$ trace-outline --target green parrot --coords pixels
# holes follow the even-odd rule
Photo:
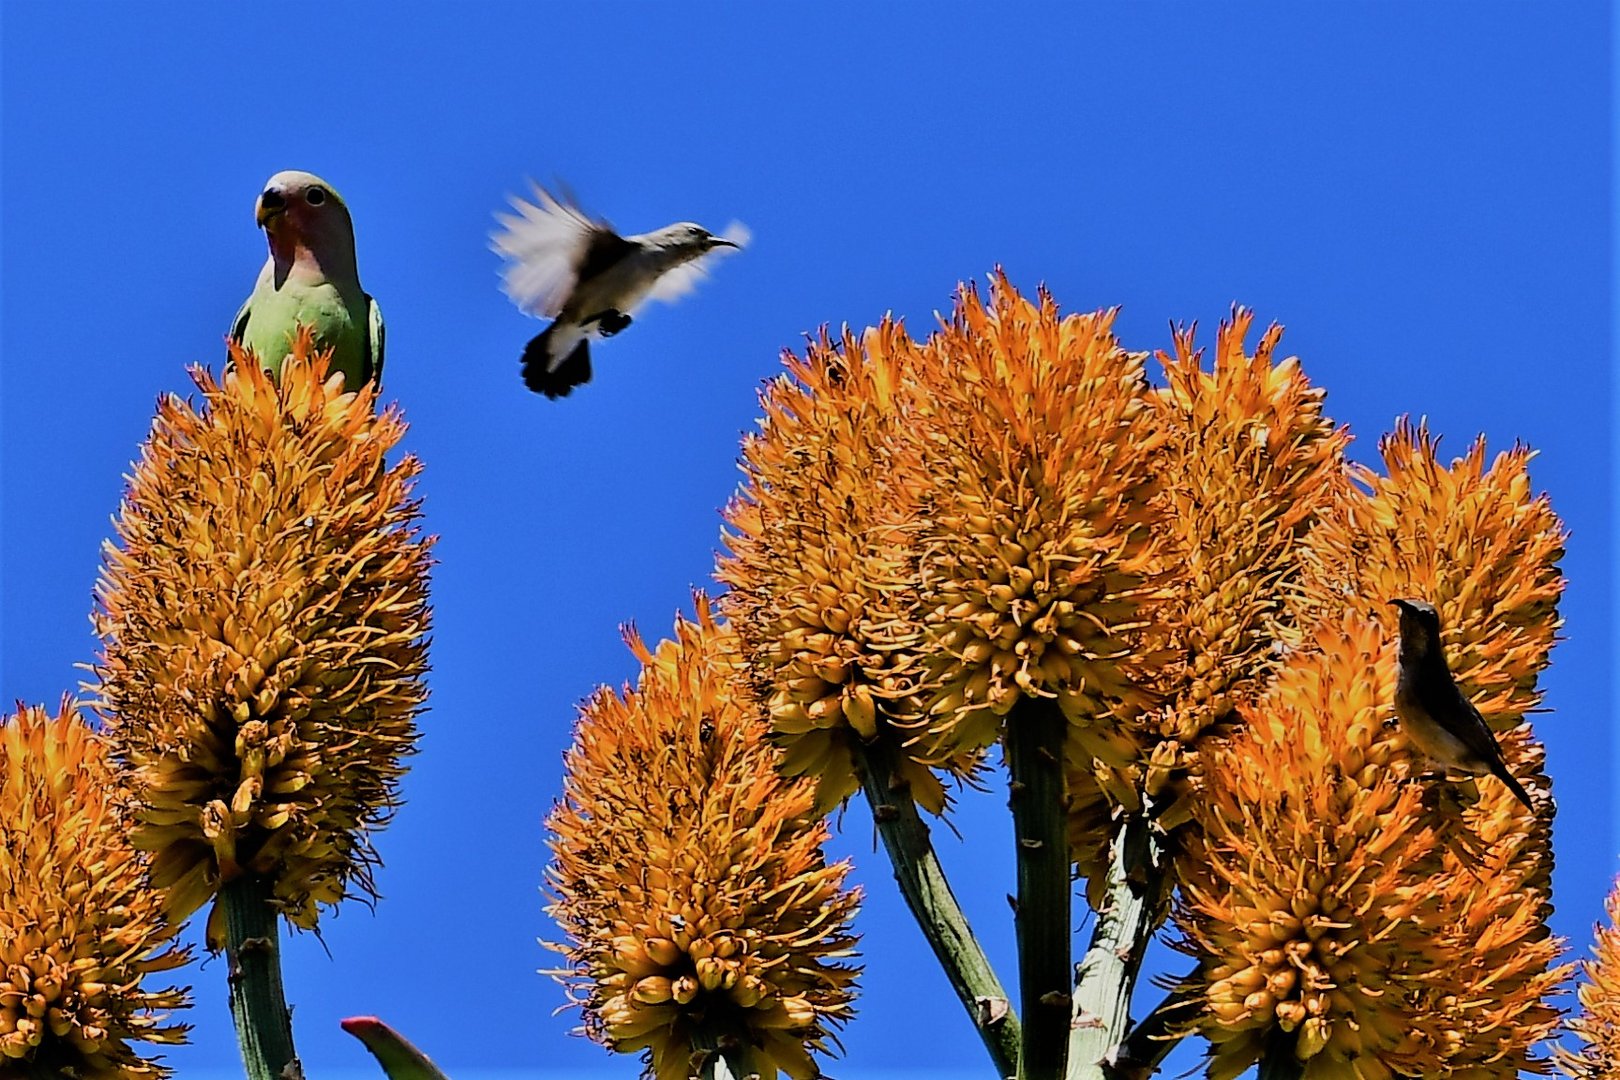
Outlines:
[[[346,390],[355,391],[369,379],[380,383],[384,357],[384,327],[378,304],[362,289],[358,276],[352,222],[346,203],[330,185],[308,172],[284,171],[270,177],[256,202],[256,219],[268,238],[269,256],[254,289],[235,316],[229,337],[255,352],[265,369],[277,378],[290,346],[296,323],[313,327],[319,347],[333,349],[332,370],[344,373]]]

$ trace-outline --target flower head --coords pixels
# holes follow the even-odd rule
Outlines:
[[[374,412],[374,387],[347,394],[305,332],[275,382],[233,346],[233,365],[219,384],[203,371],[194,375],[204,399],[199,409],[172,396],[164,398],[120,510],[117,544],[107,545],[95,621],[104,649],[97,671],[114,752],[127,764],[139,809],[134,843],[153,854],[152,881],[168,890],[171,917],[183,918],[207,901],[224,882],[244,873],[273,878],[275,896],[294,925],[314,927],[318,905],[333,905],[351,893],[372,894],[370,833],[391,816],[425,691],[429,539],[419,536],[411,487],[420,465],[411,456],[390,468],[384,459],[406,429],[397,411]]]
[[[1566,972],[1554,966],[1559,946],[1545,928],[1545,877],[1524,873],[1524,850],[1546,838],[1486,830],[1468,850],[1488,849],[1483,861],[1465,863],[1457,854],[1460,821],[1454,805],[1436,804],[1402,747],[1384,729],[1394,677],[1394,641],[1381,625],[1351,614],[1335,625],[1317,624],[1315,639],[1289,655],[1265,697],[1244,708],[1245,730],[1210,750],[1204,797],[1197,802],[1177,920],[1185,949],[1201,961],[1195,981],[1206,1007],[1194,1025],[1212,1041],[1212,1077],[1235,1077],[1256,1060],[1278,1031],[1289,1037],[1307,1078],[1462,1075],[1473,1069],[1537,1069],[1529,1049],[1548,1035],[1558,1015],[1544,1000]]]
[[[1164,658],[1154,677],[1161,701],[1148,719],[1155,742],[1145,780],[1148,795],[1158,797],[1157,822],[1171,827],[1188,812],[1185,804],[1167,810],[1173,795],[1198,784],[1199,748],[1205,734],[1230,729],[1238,703],[1261,693],[1278,658],[1275,643],[1288,595],[1298,584],[1304,535],[1343,484],[1343,451],[1349,436],[1322,414],[1323,391],[1310,385],[1296,358],[1276,359],[1281,327],[1269,327],[1251,355],[1243,349],[1253,314],[1239,307],[1218,332],[1212,369],[1206,370],[1191,329],[1176,333],[1173,355],[1159,353],[1168,385],[1152,394],[1155,416],[1168,435],[1159,495],[1160,588],[1148,632],[1151,651]]]
[[[1153,555],[1149,530],[1154,455],[1164,440],[1149,424],[1142,355],[1124,352],[1111,332],[1112,312],[1061,316],[1049,295],[1026,301],[998,274],[987,305],[971,287],[961,293],[953,319],[926,342],[924,361],[915,365],[921,401],[911,431],[925,481],[916,540],[920,559],[919,611],[930,701],[930,737],[938,752],[975,752],[998,740],[1007,713],[1025,696],[1054,699],[1068,721],[1071,755],[1117,767],[1134,758],[1137,738],[1127,719],[1144,705],[1130,644]]]
[[[1584,1013],[1566,1025],[1585,1045],[1577,1052],[1564,1051],[1558,1056],[1566,1074],[1579,1080],[1606,1080],[1620,1075],[1620,883],[1610,893],[1605,906],[1608,926],[1597,926],[1592,958],[1581,965],[1585,979],[1577,994]]]
[[[693,1054],[728,1046],[767,1078],[781,1071],[799,1080],[820,1075],[809,1050],[824,1050],[831,1027],[849,1017],[856,969],[836,961],[850,956],[854,940],[848,929],[859,895],[842,887],[849,864],[827,864],[822,853],[827,827],[815,814],[813,784],[779,775],[761,717],[743,678],[737,639],[700,597],[696,622],[678,621],[675,638],[650,651],[633,635],[629,642],[644,666],[637,685],[620,693],[600,689],[585,705],[566,759],[565,795],[550,818],[553,859],[547,879],[556,900],[549,909],[568,935],[566,981],[585,1011],[586,1032],[618,1052],[647,1051],[652,1073],[661,1080],[683,1080],[693,1072]]]
[[[0,721],[0,1074],[12,1075],[4,1062],[26,1061],[45,1074],[129,1080],[169,1075],[170,1069],[140,1055],[132,1044],[184,1042],[185,1026],[167,1022],[167,1011],[189,1005],[184,989],[143,987],[149,976],[181,966],[189,957],[173,943],[175,928],[164,916],[161,896],[146,884],[146,859],[128,843],[129,820],[117,773],[102,743],[67,700],[53,717],[40,707],[25,707]]]
[[[1507,766],[1532,789],[1546,787],[1542,751],[1521,716],[1539,700],[1536,684],[1556,630],[1563,529],[1544,498],[1530,495],[1524,450],[1503,454],[1487,469],[1482,443],[1448,467],[1440,465],[1426,430],[1403,424],[1383,444],[1387,477],[1356,469],[1303,541],[1299,587],[1290,595],[1289,649],[1265,697],[1239,710],[1247,730],[1210,750],[1188,849],[1178,921],[1199,966],[1206,1011],[1197,1024],[1215,1043],[1215,1076],[1236,1076],[1277,1031],[1289,1037],[1309,1076],[1513,1075],[1546,1068],[1531,1052],[1556,1026],[1557,1010],[1547,1001],[1568,969],[1556,966],[1560,945],[1550,932],[1551,808],[1534,815],[1494,780],[1456,785],[1429,775],[1429,764],[1392,723],[1396,627],[1385,599],[1414,596],[1432,600],[1441,611],[1447,657],[1458,684],[1502,737]]]
[[[912,540],[918,493],[916,473],[900,435],[916,406],[909,393],[917,350],[898,323],[889,320],[857,337],[847,330],[837,342],[824,335],[801,358],[786,354],[787,375],[770,383],[762,395],[763,429],[744,443],[742,489],[726,511],[728,555],[719,562],[718,577],[730,587],[722,602],[743,643],[744,665],[770,715],[771,741],[781,749],[784,775],[816,778],[818,808],[825,813],[858,788],[856,748],[882,737],[895,749],[900,775],[916,802],[938,814],[946,807],[946,788],[893,721],[915,714],[918,632],[909,610],[917,573]],[[963,776],[972,770],[976,756],[957,754],[940,759],[947,771]]]

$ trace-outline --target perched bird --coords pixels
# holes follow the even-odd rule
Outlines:
[[[611,337],[632,323],[632,312],[648,297],[671,303],[691,290],[707,272],[708,255],[721,248],[738,249],[747,241],[747,230],[736,222],[720,237],[694,223],[682,221],[648,233],[622,237],[605,221],[589,216],[571,202],[532,184],[537,203],[511,197],[516,214],[496,213],[502,229],[492,235],[492,248],[508,261],[503,273],[504,292],[526,313],[555,320],[527,344],[521,360],[524,384],[551,399],[568,395],[574,387],[589,381],[592,375],[588,346],[591,339]]]
[[[255,286],[233,321],[229,337],[254,351],[264,367],[277,377],[299,322],[313,328],[318,347],[333,349],[332,370],[344,373],[346,390],[357,390],[367,379],[380,381],[384,357],[384,326],[378,305],[361,287],[357,270],[352,221],[345,202],[329,184],[308,172],[284,171],[271,177],[256,200],[255,218],[268,237],[269,256]]]
[[[1535,810],[1529,795],[1507,769],[1497,739],[1476,708],[1458,688],[1444,658],[1439,617],[1434,605],[1414,599],[1398,599],[1390,601],[1400,612],[1399,672],[1395,697],[1395,711],[1404,732],[1415,746],[1440,765],[1476,776],[1490,774],[1501,780],[1526,807]]]

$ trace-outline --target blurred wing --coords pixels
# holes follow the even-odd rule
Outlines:
[[[673,303],[692,292],[702,280],[706,278],[717,261],[747,246],[751,239],[751,233],[745,225],[734,220],[720,236],[738,246],[734,248],[726,247],[715,248],[698,258],[667,271],[659,277],[649,292],[647,297],[666,303]]]
[[[503,271],[503,290],[523,310],[538,317],[556,317],[577,283],[581,267],[594,246],[602,246],[607,238],[619,239],[607,222],[592,219],[571,202],[561,200],[537,185],[531,185],[538,201],[534,204],[513,196],[510,200],[517,214],[499,213],[495,215],[503,228],[491,235],[491,247],[508,261]]]

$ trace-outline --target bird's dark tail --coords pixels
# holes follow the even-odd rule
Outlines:
[[[1506,768],[1505,764],[1498,762],[1493,769],[1493,774],[1509,788],[1518,800],[1534,813],[1535,807],[1528,793]]]
[[[552,347],[552,335],[556,327],[555,323],[527,343],[522,358],[522,377],[528,388],[551,399],[568,395],[574,387],[589,381],[592,374],[588,348],[588,338],[582,337],[562,361],[553,366]]]

